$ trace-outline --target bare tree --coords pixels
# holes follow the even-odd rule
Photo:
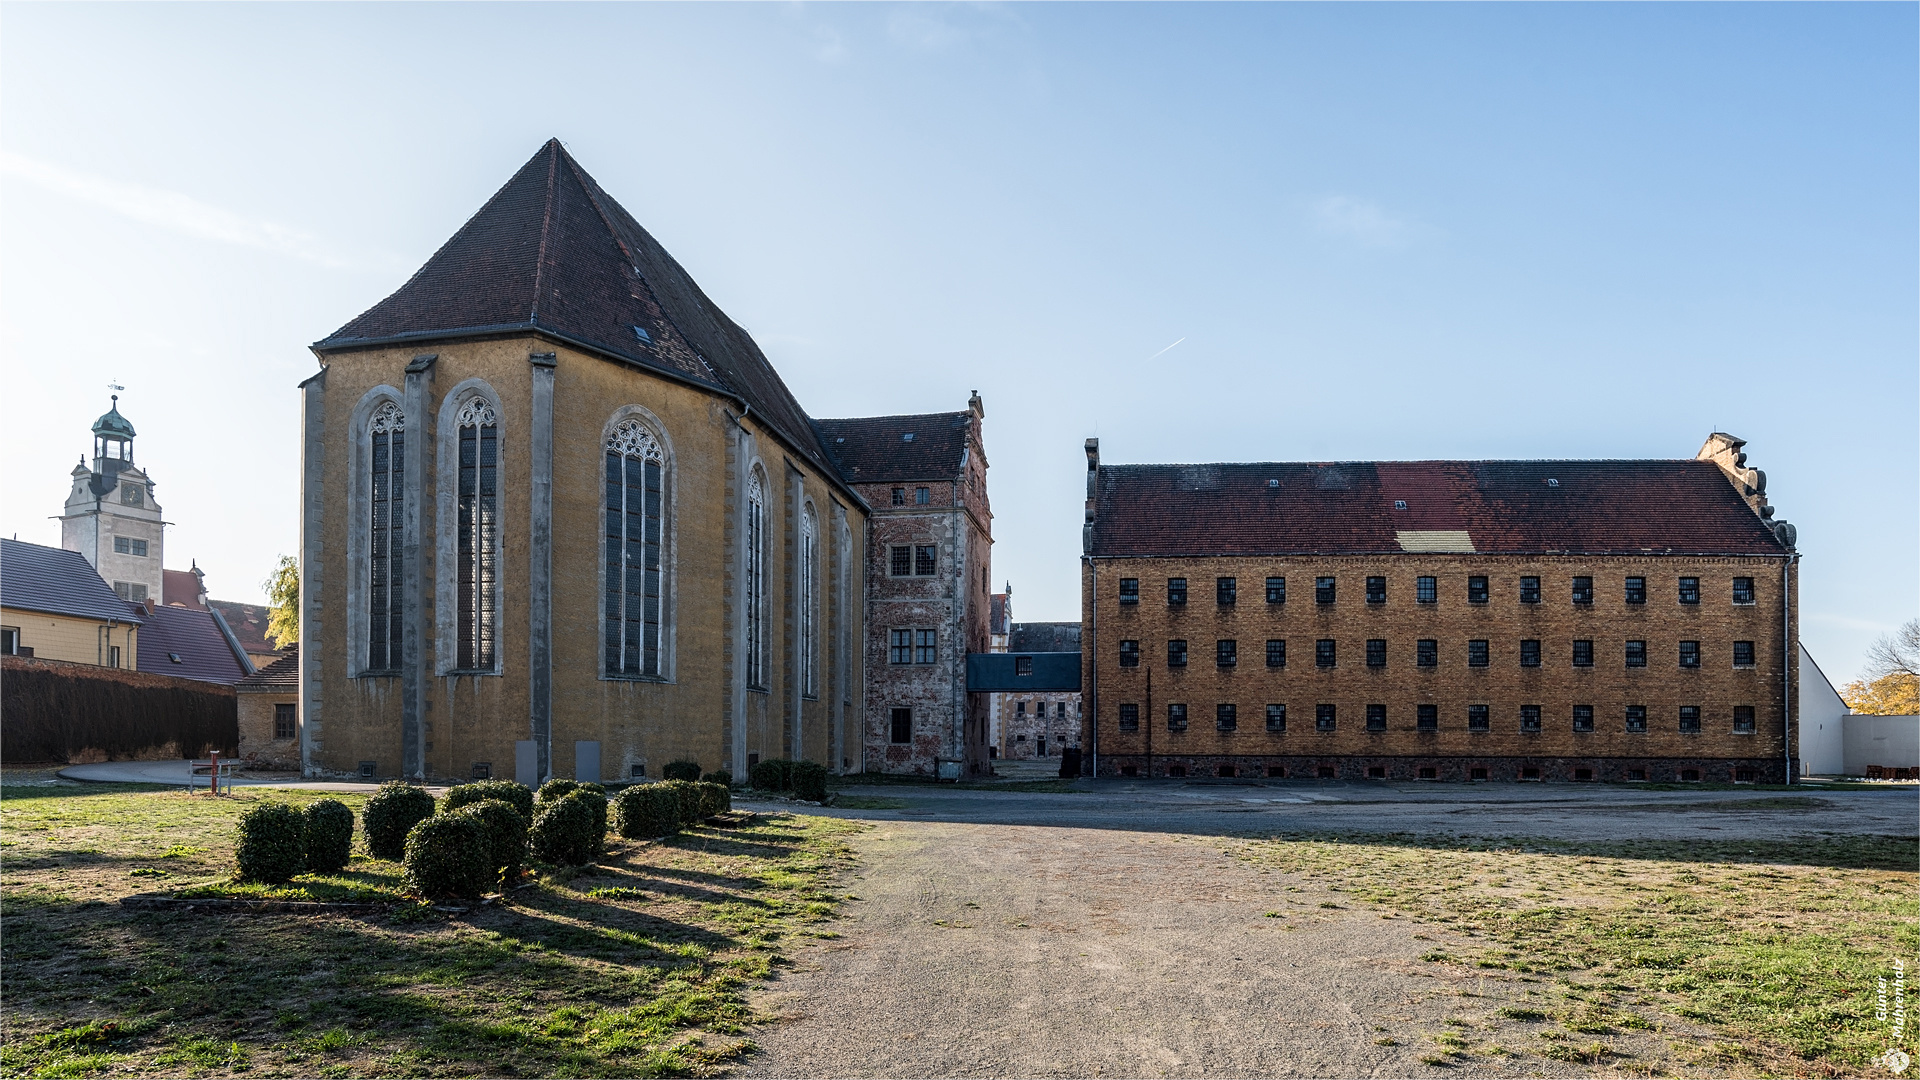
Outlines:
[[[1867,660],[1868,678],[1875,680],[1892,675],[1901,675],[1908,679],[1920,679],[1920,618],[1906,622],[1895,634],[1881,636],[1869,649]]]

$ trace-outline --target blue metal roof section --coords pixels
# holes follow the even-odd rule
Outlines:
[[[0,606],[54,614],[138,624],[146,622],[144,610],[121,599],[79,552],[0,538]]]
[[[1082,656],[1080,652],[1009,652],[1005,653],[967,653],[967,692],[1077,692],[1081,690]]]

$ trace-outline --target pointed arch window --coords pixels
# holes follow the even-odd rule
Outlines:
[[[605,444],[605,670],[609,676],[662,677],[663,541],[665,514],[665,454],[659,441],[640,421],[629,419],[614,427]]]
[[[456,420],[458,446],[456,568],[456,668],[465,671],[493,671],[496,667],[499,554],[498,430],[496,409],[488,400],[476,396],[463,403]]]
[[[764,553],[764,483],[757,467],[750,475],[747,495],[745,539],[746,546],[745,605],[747,640],[746,672],[748,685],[758,687],[766,686],[764,635],[765,576]]]
[[[818,602],[818,520],[813,506],[807,505],[802,516],[800,586],[801,691],[807,696],[817,696],[817,656],[816,609]]]
[[[403,506],[404,490],[405,414],[398,402],[388,401],[377,408],[368,421],[367,483],[368,507],[368,629],[366,671],[391,672],[400,666],[402,643],[402,565],[400,557],[404,520]]]

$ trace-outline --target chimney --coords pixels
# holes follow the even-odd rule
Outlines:
[[[1085,521],[1083,528],[1083,554],[1089,556],[1093,555],[1093,528],[1097,507],[1097,486],[1099,463],[1099,441],[1097,437],[1085,439],[1084,447],[1088,464]]]
[[[984,419],[984,407],[983,402],[977,390],[973,390],[968,403],[970,410],[977,419]]]

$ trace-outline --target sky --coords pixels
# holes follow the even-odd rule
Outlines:
[[[1690,458],[1714,429],[1742,436],[1780,517],[1799,528],[1803,641],[1837,683],[1855,676],[1873,639],[1920,613],[1920,62],[1920,8],[1912,4],[1412,5],[99,4],[6,4],[0,19],[0,534],[53,545],[70,471],[115,381],[168,520],[168,565],[200,564],[215,598],[258,601],[277,556],[296,551],[298,382],[318,369],[309,346],[394,290],[541,145],[555,135],[761,344],[807,411],[821,417],[961,410],[975,388],[985,400],[996,584],[1011,582],[1017,620],[1077,619],[1086,436],[1110,463],[1471,458]]]

